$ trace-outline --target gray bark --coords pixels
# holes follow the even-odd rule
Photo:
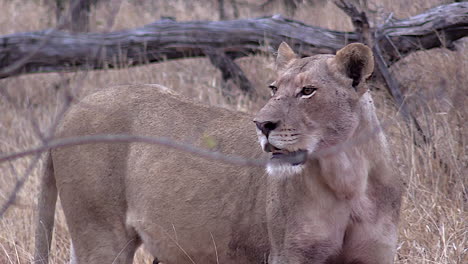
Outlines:
[[[91,9],[91,5],[93,0],[71,0],[70,7],[70,18],[71,16],[70,30],[73,32],[88,32],[89,30],[89,18]]]
[[[348,43],[358,41],[358,35],[352,32],[338,32],[308,25],[279,16],[261,18],[211,22],[207,21],[179,22],[168,20],[161,20],[140,28],[106,33],[70,33],[54,30],[22,33],[0,36],[0,78],[26,73],[65,71],[84,69],[88,70],[95,69],[125,67],[182,58],[207,56],[206,50],[216,49],[232,59],[254,54],[274,53],[281,41],[287,41],[302,57],[322,53],[333,53]],[[452,42],[468,35],[468,3],[453,3],[447,5],[443,5],[416,16],[401,20],[393,20],[375,29],[371,29],[375,34],[383,55],[388,62],[392,63],[417,50],[439,47],[452,47]]]

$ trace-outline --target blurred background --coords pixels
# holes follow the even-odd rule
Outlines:
[[[400,233],[396,263],[468,263],[468,215],[466,211],[468,199],[467,115],[468,109],[468,37],[455,42],[454,49],[437,48],[415,52],[392,65],[389,70],[399,83],[408,105],[431,142],[419,148],[413,144],[415,127],[406,125],[384,83],[377,78],[372,80],[370,85],[380,119],[387,125],[385,129],[392,146],[394,163],[406,186],[401,216]],[[148,83],[164,85],[185,96],[209,105],[214,105],[253,114],[264,105],[270,94],[268,84],[276,78],[273,55],[254,55],[235,60],[255,88],[255,97],[245,96],[231,80],[224,81],[221,72],[206,58],[193,58],[173,60],[141,66],[78,72],[30,74],[0,79],[0,154],[18,151],[41,143],[40,132],[48,128],[64,103],[64,95],[73,87],[77,99],[100,89],[117,85]],[[212,21],[259,17],[278,13],[310,25],[341,31],[354,31],[350,18],[331,1],[321,0],[122,0],[93,0],[76,12],[70,11],[70,0],[0,0],[0,35],[41,30],[56,27],[59,20],[64,19],[62,29],[72,31],[104,32],[136,28],[166,17],[179,21],[207,20]],[[29,263],[32,259],[34,222],[38,184],[43,167],[39,162],[12,206],[0,221],[0,263]],[[351,0],[366,13],[372,26],[380,25],[390,18],[406,18],[423,12],[430,8],[455,1],[431,0]],[[33,158],[27,157],[11,162],[0,163],[0,205],[6,201],[18,177],[24,173]],[[68,234],[63,215],[60,208],[56,221],[51,256],[52,263],[64,263],[68,261],[69,249]],[[152,259],[141,248],[134,263],[151,263]],[[67,23],[67,19],[81,17],[82,24]],[[438,155],[434,159],[434,149]]]

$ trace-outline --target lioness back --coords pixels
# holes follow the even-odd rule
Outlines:
[[[264,204],[264,187],[261,183],[264,173],[262,168],[255,169],[223,164],[164,147],[139,143],[100,143],[53,150],[52,155],[57,184],[73,242],[73,249],[80,263],[96,262],[96,257],[107,261],[116,252],[124,251],[118,256],[113,257],[127,262],[142,241],[152,254],[165,263],[216,263],[216,253],[221,263],[260,263],[264,260],[268,250]],[[147,85],[115,87],[90,95],[68,113],[57,136],[64,137],[99,134],[129,134],[170,138],[180,143],[185,143],[228,154],[234,154],[249,158],[258,158],[262,154],[257,142],[255,129],[248,115],[214,107],[208,107],[179,98],[157,86]],[[95,259],[82,259],[88,255]]]

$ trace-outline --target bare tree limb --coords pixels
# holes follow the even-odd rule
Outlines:
[[[17,194],[21,189],[41,159],[42,150],[41,152],[35,152],[29,154],[35,154],[35,155],[22,176],[18,178],[12,191],[7,200],[0,209],[0,218],[10,206],[16,200]],[[65,96],[65,103],[61,108],[58,114],[49,128],[41,140],[43,145],[47,145],[51,141],[60,122],[64,116],[66,112],[70,107],[72,103],[72,97],[67,94]]]
[[[114,143],[137,142],[163,146],[189,153],[202,157],[230,164],[244,166],[265,166],[267,162],[262,160],[248,159],[237,156],[226,155],[218,152],[214,152],[209,150],[200,148],[184,143],[180,143],[165,137],[153,137],[125,134],[103,134],[101,135],[95,135],[55,139],[51,140],[45,144],[24,151],[3,155],[0,156],[0,162],[8,161],[34,154],[44,152],[50,149],[62,147],[68,147],[77,145],[103,143]]]
[[[12,55],[8,54],[3,54],[3,48],[7,45],[0,45],[0,77],[5,76],[16,75],[16,73],[20,71],[37,56],[42,56],[40,51],[46,47],[48,43],[54,32],[64,27],[67,23],[68,17],[62,16],[58,21],[56,27],[54,28],[43,31],[44,34],[42,38],[36,42],[34,46],[27,51],[18,55],[15,59],[10,61],[7,65],[2,65],[3,60],[7,59]],[[78,2],[74,2],[69,8],[75,8]]]
[[[205,50],[205,52],[208,56],[211,63],[221,71],[223,81],[228,81],[226,80],[232,79],[237,86],[244,92],[248,93],[252,93],[254,90],[252,85],[240,67],[235,63],[233,59],[229,58],[225,53],[219,50],[210,48]]]
[[[269,159],[251,159],[233,155],[229,155],[194,146],[186,143],[182,143],[175,141],[170,138],[164,137],[144,136],[128,134],[99,134],[95,135],[91,135],[53,139],[49,139],[38,146],[22,151],[0,155],[0,163],[10,161],[31,155],[40,154],[51,149],[69,147],[87,144],[110,143],[142,143],[161,146],[174,149],[212,160],[219,161],[228,164],[243,166],[263,166],[268,165]],[[380,126],[360,134],[355,138],[325,149],[308,154],[308,159],[316,159],[342,151],[343,149],[363,144],[368,142],[370,138],[377,136],[386,127],[397,121],[391,120]],[[282,161],[293,163],[299,162],[294,158],[290,158]]]
[[[228,56],[233,59],[253,54],[273,52],[282,41],[287,40],[303,55],[310,55],[320,53],[332,53],[348,42],[358,41],[353,33],[337,32],[315,27],[310,27],[299,22],[286,19],[280,16],[263,18],[208,22],[180,22],[164,19],[137,29],[105,33],[78,33],[74,34],[60,31],[47,32],[43,31],[14,34],[0,37],[0,79],[18,74],[54,71],[67,71],[79,69],[95,69],[124,67],[181,58],[206,56],[205,49],[212,48],[221,50]],[[48,39],[47,45],[39,49],[21,68],[10,71],[2,70],[30,53],[30,49],[35,49],[44,38]],[[92,56],[99,47],[104,47],[105,51],[99,57]]]
[[[9,161],[30,155],[34,155],[34,162],[31,163],[23,177],[17,180],[16,184],[6,203],[4,203],[0,210],[0,219],[8,208],[14,203],[17,194],[29,176],[35,166],[39,160],[42,153],[54,148],[60,148],[86,144],[109,143],[127,143],[136,142],[163,146],[175,149],[184,152],[190,153],[197,156],[239,166],[264,166],[273,161],[266,159],[249,159],[238,156],[224,154],[219,152],[215,152],[188,144],[179,143],[169,138],[161,137],[154,137],[125,134],[103,134],[99,135],[93,135],[53,139],[49,138],[43,142],[40,146],[14,153],[0,155],[0,163]],[[283,162],[296,163],[300,163],[304,158],[311,159],[317,159],[343,151],[343,149],[367,143],[369,139],[381,133],[383,128],[397,122],[394,120],[390,120],[379,127],[363,132],[353,139],[322,150],[307,154],[307,156],[290,157],[282,160]],[[50,129],[55,129],[57,123],[55,121]],[[61,114],[60,116],[55,120],[61,120]],[[62,109],[67,109],[67,106]]]
[[[419,123],[406,106],[404,98],[397,81],[390,73],[388,69],[388,64],[384,57],[378,40],[375,40],[378,32],[370,33],[370,27],[366,13],[360,10],[354,5],[348,1],[344,0],[339,0],[334,3],[347,14],[351,19],[357,33],[359,41],[367,45],[372,48],[378,72],[382,77],[390,94],[394,99],[401,114],[407,122],[414,122],[415,126],[425,142],[427,142],[427,138]]]
[[[352,4],[345,0],[341,0],[334,3],[350,16],[358,34],[358,38],[364,43],[372,47],[378,72],[384,80],[388,90],[394,99],[398,107],[399,111],[407,122],[408,128],[410,123],[413,123],[417,133],[421,138],[424,144],[429,144],[431,140],[423,129],[415,116],[406,105],[404,96],[400,89],[399,84],[392,74],[388,71],[388,63],[384,57],[383,53],[380,46],[381,40],[383,39],[382,32],[375,31],[373,35],[371,34],[366,12],[361,12]],[[432,146],[433,158],[437,160],[447,174],[449,171],[449,165],[441,158],[440,158],[434,146]],[[413,142],[417,147],[421,148],[425,147],[417,140],[416,135],[413,138]],[[392,45],[394,47],[393,42]]]
[[[370,27],[366,13],[362,11],[359,11],[357,7],[351,3],[345,0],[341,0],[334,2],[338,7],[344,11],[347,15],[351,17],[352,22],[358,35],[358,40],[372,48],[374,55],[378,73],[381,75],[386,85],[389,92],[394,99],[401,114],[407,122],[413,122],[418,132],[426,144],[428,139],[417,120],[409,110],[405,102],[404,96],[401,91],[397,81],[390,73],[388,69],[388,64],[383,56],[378,37],[377,32],[371,33],[370,31]]]
[[[461,3],[453,3],[436,7],[418,15],[414,16],[409,19],[397,19],[393,18],[385,24],[380,26],[375,30],[376,34],[376,40],[378,41],[386,60],[392,63],[397,61],[403,57],[416,50],[429,49],[439,47],[444,47],[453,48],[454,41],[468,35],[468,1]]]
[[[70,8],[70,12],[71,22],[69,25],[72,32],[88,32],[89,30],[89,18],[92,4],[95,4],[96,1],[90,0],[71,0],[71,4],[74,8]]]
[[[227,16],[226,16],[224,4],[224,0],[220,0],[216,1],[218,2],[218,8],[219,16],[219,20],[226,20]]]
[[[370,25],[366,14],[364,11],[360,10],[354,5],[344,0],[338,0],[340,1],[335,1],[335,5],[345,12],[351,19],[356,33],[358,37],[358,41],[366,44],[371,47],[373,46],[372,36],[370,30]]]
[[[239,17],[239,11],[238,6],[236,0],[230,0],[231,5],[233,10],[233,17],[236,19],[240,18]]]
[[[182,22],[163,20],[136,29],[104,33],[90,33],[74,34],[58,31],[44,31],[13,34],[0,37],[0,78],[26,73],[126,67],[181,58],[208,56],[205,52],[208,48],[218,49],[232,59],[253,54],[272,53],[282,41],[288,41],[301,56],[309,56],[314,54],[333,53],[345,45],[359,40],[357,34],[350,32],[339,32],[311,26],[276,15],[271,17],[210,22],[206,21]],[[392,20],[374,30],[378,36],[386,36],[378,39],[384,58],[391,63],[416,50],[450,46],[453,41],[468,35],[468,3],[452,3],[429,10],[419,15],[402,20]],[[35,49],[39,50],[19,67],[11,70],[12,65]],[[105,52],[94,57],[95,50],[102,46]],[[47,43],[38,49],[38,44],[43,42],[47,38]]]
[[[74,101],[73,92],[78,92],[83,86],[83,81],[87,74],[85,71],[77,81],[77,84],[74,91],[69,90],[65,90],[64,99],[64,103],[57,115],[45,133],[43,133],[38,128],[36,129],[43,145],[47,145],[51,141],[55,134],[56,129],[58,128],[59,124]],[[22,176],[17,178],[15,185],[12,191],[5,202],[0,209],[0,219],[8,209],[15,201],[18,193],[24,185],[39,162],[40,161],[42,152],[36,152],[34,158],[29,164]],[[14,71],[16,68],[21,67],[29,61],[29,59],[33,58],[37,52],[41,49],[41,46],[46,44],[50,35],[47,35],[47,37],[43,39],[38,48],[31,50],[29,54],[27,54],[19,61],[18,61],[5,71]],[[64,24],[68,17],[62,17],[57,26],[58,29]],[[102,47],[99,47],[94,50],[94,57],[102,53]],[[108,27],[111,28],[115,20],[115,16],[108,19]],[[32,121],[33,128],[36,124]],[[71,89],[71,85],[67,87]],[[119,3],[119,9],[120,7],[120,0]],[[71,7],[73,7],[72,3]]]

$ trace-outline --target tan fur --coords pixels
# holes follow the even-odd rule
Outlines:
[[[383,137],[370,137],[368,142],[322,158],[308,160],[300,170],[293,170],[287,175],[275,175],[280,170],[273,168],[270,175],[265,174],[264,169],[223,164],[166,148],[138,143],[94,144],[52,150],[39,204],[39,222],[47,226],[36,230],[36,259],[47,255],[47,240],[50,236],[54,203],[54,189],[47,185],[55,180],[69,228],[77,263],[131,263],[136,249],[141,243],[164,264],[185,263],[268,263],[272,264],[307,263],[352,263],[391,263],[395,248],[400,188],[387,163],[386,146]],[[121,133],[151,136],[166,136],[178,141],[248,158],[265,157],[258,145],[256,134],[262,139],[262,132],[256,132],[250,116],[220,108],[204,106],[164,91],[162,87],[151,85],[137,85],[110,88],[89,96],[69,111],[61,125],[58,137],[111,133]],[[278,137],[272,141],[288,150],[309,149],[313,152],[343,142],[379,125],[368,93],[358,94],[363,82],[352,88],[352,80],[343,73],[334,56],[321,55],[300,60],[290,55],[276,82],[278,91],[256,117],[255,121],[275,119],[282,122],[277,130],[294,131],[299,135],[293,146]],[[295,98],[295,91],[306,83],[319,86],[318,93],[309,99]],[[283,163],[284,168],[294,167]]]
[[[339,152],[329,153],[316,159],[310,159],[301,165],[292,165],[284,162],[270,167],[267,193],[267,218],[271,248],[269,263],[392,263],[396,247],[398,214],[400,205],[401,187],[399,179],[391,170],[385,137],[376,134],[380,127],[365,81],[373,71],[373,59],[371,50],[362,44],[350,44],[338,52],[336,56],[324,55],[298,59],[291,55],[287,47],[280,48],[278,56],[284,66],[274,84],[277,91],[255,117],[255,122],[259,125],[258,134],[264,149],[280,153],[305,150],[309,153],[322,153],[330,147],[365,140],[359,144],[349,144]],[[318,89],[312,96],[303,96],[301,92],[304,86]],[[267,132],[259,128],[266,123],[273,129]],[[281,51],[286,51],[286,57]]]

